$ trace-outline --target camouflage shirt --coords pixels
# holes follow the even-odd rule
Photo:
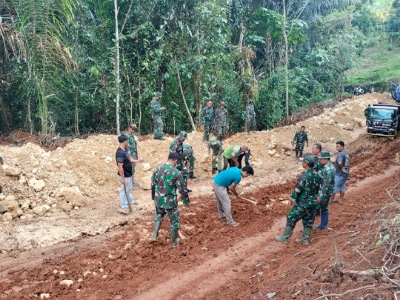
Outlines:
[[[318,192],[319,188],[320,179],[317,173],[311,168],[300,174],[298,178],[294,189],[290,197],[294,201],[297,203],[305,203],[316,202],[316,196]]]
[[[192,146],[191,146],[187,144],[183,144],[183,152],[186,157],[190,160],[191,157],[194,157],[193,153],[193,149]]]
[[[124,135],[127,136],[128,140],[128,148],[130,156],[135,160],[139,159],[138,158],[137,142],[136,141],[134,135],[128,132]]]
[[[170,152],[175,152],[179,155],[178,164],[177,162],[177,167],[179,168],[184,165],[184,160],[183,143],[177,138],[171,143],[170,148]]]
[[[314,171],[318,173],[318,176],[319,174],[321,178],[321,172],[324,167],[320,162],[319,158],[316,156],[314,156],[315,163],[314,164],[314,168],[313,166]]]
[[[224,150],[222,144],[222,142],[217,140],[211,140],[210,142],[209,140],[208,147],[210,149],[212,149],[213,153],[213,155],[218,155],[218,154],[223,152]]]
[[[293,141],[296,143],[303,144],[301,143],[307,142],[308,144],[308,136],[306,131],[302,132],[303,131],[297,131],[294,137]]]
[[[227,126],[228,124],[228,113],[226,109],[225,108],[223,109],[218,108],[215,112],[215,124],[221,126]]]
[[[205,106],[202,110],[202,123],[205,124],[213,124],[214,118],[214,111],[212,107],[209,107]]]
[[[161,115],[162,111],[161,106],[157,99],[155,98],[153,98],[151,102],[152,115],[154,119],[154,117],[162,116]]]
[[[328,162],[323,168],[321,172],[321,183],[318,195],[322,202],[327,202],[330,198],[333,193],[334,184],[335,172],[335,168],[332,162]]]
[[[246,113],[246,118],[249,120],[255,119],[256,115],[255,113],[254,106],[253,104],[249,104],[248,106],[247,104]]]
[[[151,181],[152,191],[152,197],[157,207],[163,208],[167,209],[176,208],[178,204],[176,190],[177,188],[181,194],[182,200],[185,205],[189,204],[189,197],[185,189],[185,183],[182,175],[180,171],[176,169],[173,165],[169,163],[165,163],[165,164],[156,168],[152,175]]]

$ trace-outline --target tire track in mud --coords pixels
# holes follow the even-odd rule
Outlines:
[[[4,292],[0,295],[0,299],[31,299],[33,294],[38,296],[42,293],[50,293],[52,299],[153,299],[162,295],[163,299],[195,299],[199,298],[218,299],[231,299],[237,295],[248,295],[255,289],[248,285],[260,276],[249,279],[248,273],[254,269],[254,264],[262,261],[267,257],[273,260],[263,271],[264,276],[288,255],[283,244],[273,242],[273,237],[283,225],[289,206],[271,200],[287,196],[293,185],[293,181],[279,185],[268,186],[248,195],[259,200],[259,205],[255,206],[238,200],[233,200],[233,216],[241,225],[236,228],[229,228],[217,218],[214,198],[206,197],[193,198],[191,208],[181,208],[182,231],[186,237],[178,249],[172,249],[168,236],[168,221],[164,221],[158,243],[150,243],[149,239],[152,228],[152,219],[147,217],[131,226],[126,226],[124,233],[105,242],[97,242],[88,249],[84,242],[78,242],[82,248],[66,255],[49,257],[35,268],[25,267],[23,259],[15,262],[22,267],[15,268],[6,274],[1,273],[0,290]],[[394,154],[399,151],[399,141],[370,140],[363,137],[350,146],[350,153],[356,153],[352,158],[353,166],[349,183],[353,185],[363,179],[374,174],[381,173],[394,163]],[[75,282],[69,289],[59,284],[62,279],[71,279]],[[54,273],[54,269],[65,271],[64,275]],[[82,275],[87,271],[92,273],[87,276]],[[293,248],[302,250],[300,245]],[[265,204],[274,204],[266,208]]]

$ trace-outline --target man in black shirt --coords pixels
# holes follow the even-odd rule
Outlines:
[[[120,190],[120,212],[124,214],[129,214],[130,210],[128,205],[137,205],[130,193],[132,186],[132,178],[133,172],[131,158],[129,153],[128,146],[128,138],[124,135],[120,135],[118,138],[119,143],[119,147],[116,152],[116,160],[118,168],[117,174],[121,185]],[[130,200],[128,202],[127,196]]]

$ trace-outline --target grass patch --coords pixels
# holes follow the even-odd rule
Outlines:
[[[390,82],[400,83],[400,43],[393,42],[391,49],[387,39],[382,38],[370,44],[374,46],[365,49],[361,57],[359,57],[354,68],[353,68],[346,73],[348,80],[348,84],[352,86],[362,85],[367,86],[371,85],[384,86],[388,89],[390,88]]]

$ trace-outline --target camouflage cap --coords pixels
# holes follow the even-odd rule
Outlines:
[[[303,161],[306,163],[307,163],[308,166],[313,167],[313,166],[315,162],[314,158],[310,155],[309,154],[305,156]]]
[[[161,93],[159,92],[154,92],[153,95],[153,97],[162,97]]]
[[[222,106],[226,106],[225,102],[222,102],[221,101],[220,106],[224,105]]]
[[[320,159],[326,159],[331,158],[331,154],[327,151],[322,151],[318,157]]]
[[[178,136],[179,139],[181,140],[185,140],[187,137],[187,132],[183,131],[180,131],[179,135]]]

